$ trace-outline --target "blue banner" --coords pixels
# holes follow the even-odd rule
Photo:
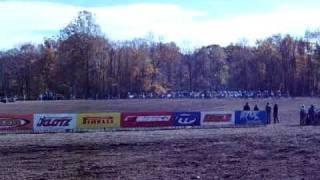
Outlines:
[[[200,126],[201,113],[199,112],[178,112],[174,113],[174,118],[173,116],[174,121],[173,122],[174,126]]]
[[[238,125],[263,125],[267,124],[267,115],[266,111],[236,111],[235,114],[235,124]]]

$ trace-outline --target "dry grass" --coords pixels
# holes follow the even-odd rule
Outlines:
[[[267,101],[279,103],[281,124],[264,127],[250,128],[196,129],[166,130],[149,131],[85,133],[77,134],[54,134],[0,135],[0,179],[136,179],[198,179],[251,179],[318,179],[320,172],[320,127],[298,127],[298,109],[301,104],[316,104],[320,99],[306,98],[296,98],[294,99],[264,100],[250,100],[250,104],[257,103],[262,107]],[[46,102],[22,102],[11,104],[0,104],[0,113],[69,112],[155,111],[166,111],[229,110],[240,109],[245,100],[120,100],[118,101],[68,101]]]

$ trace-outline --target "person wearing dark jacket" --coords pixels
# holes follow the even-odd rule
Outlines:
[[[304,104],[303,106],[302,104],[300,111],[300,125],[307,125],[307,114],[305,108]]]
[[[314,105],[311,105],[309,109],[308,110],[308,125],[313,125],[315,122],[315,112]]]
[[[244,111],[250,111],[250,107],[248,102],[247,102],[244,107],[243,110]]]
[[[315,125],[320,125],[320,114],[319,110],[317,110],[319,111],[315,110]]]
[[[265,108],[267,115],[267,124],[270,124],[271,122],[271,113],[272,109],[270,105],[269,106],[269,102],[268,102]]]
[[[254,107],[254,111],[259,111],[259,110],[257,103]]]
[[[273,112],[274,124],[279,123],[278,110],[278,106],[279,105],[275,104],[273,110]]]

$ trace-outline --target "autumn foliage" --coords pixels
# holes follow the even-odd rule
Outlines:
[[[158,42],[152,39],[139,39],[123,42],[112,42],[101,32],[99,26],[94,22],[94,17],[90,12],[82,11],[70,24],[61,31],[58,37],[47,39],[40,45],[24,44],[19,47],[5,51],[0,51],[0,93],[9,96],[24,96],[30,99],[35,99],[42,93],[49,90],[65,97],[92,98],[126,97],[128,93],[153,92],[159,94],[172,90],[186,90],[193,91],[230,89],[231,90],[280,90],[294,96],[315,95],[319,93],[320,83],[320,48],[319,43],[320,37],[318,32],[307,32],[305,38],[295,38],[289,35],[284,36],[276,35],[266,39],[258,41],[255,46],[249,46],[245,44],[232,44],[226,47],[215,45],[200,48],[190,52],[183,51],[174,43],[168,43]]]

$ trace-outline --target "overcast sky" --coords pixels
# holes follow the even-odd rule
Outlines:
[[[95,14],[97,22],[101,27],[106,36],[112,40],[130,40],[134,38],[146,37],[151,32],[156,36],[165,41],[173,41],[183,47],[190,47],[214,44],[227,45],[232,42],[238,42],[245,37],[251,45],[258,39],[264,38],[278,33],[285,34],[289,33],[295,36],[303,36],[306,29],[314,30],[320,27],[320,0],[160,0],[74,0],[44,0],[40,1],[30,0],[17,1],[7,0],[0,0],[0,49],[6,49],[11,48],[24,42],[40,43],[44,37],[50,37],[55,36],[76,16],[78,11],[85,10],[89,10]]]

